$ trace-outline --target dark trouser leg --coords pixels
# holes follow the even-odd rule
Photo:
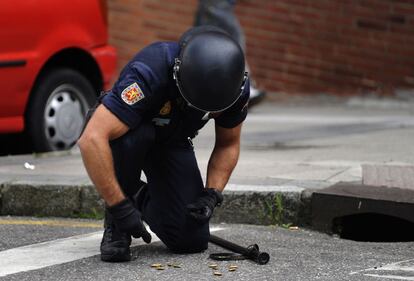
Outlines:
[[[186,209],[186,205],[196,200],[204,186],[202,180],[195,157],[193,148],[186,142],[179,146],[169,147],[161,147],[151,150],[151,155],[150,160],[144,169],[146,175],[148,180],[148,199],[146,203],[143,207],[143,214],[146,221],[164,244],[173,251],[181,253],[199,252],[207,249],[209,237],[209,223],[200,224],[189,217]]]
[[[199,0],[199,2],[195,17],[194,26],[207,25],[211,25],[216,26],[224,30],[235,40],[239,43],[243,50],[245,50],[245,38],[244,33],[240,24],[236,16],[234,11],[235,1],[227,0]]]
[[[138,129],[129,131],[127,134],[111,142],[111,146],[115,169],[116,176],[125,195],[131,198],[140,186],[140,176],[142,167],[147,152],[154,138],[154,127],[150,124],[143,124]],[[109,262],[114,262],[129,261],[131,257],[129,248],[131,241],[131,235],[119,231],[109,213],[105,211],[105,229],[100,248],[101,254],[101,260]]]

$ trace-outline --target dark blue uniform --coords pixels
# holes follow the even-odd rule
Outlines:
[[[195,201],[204,186],[190,140],[213,116],[218,127],[232,128],[243,122],[247,114],[247,104],[249,97],[249,85],[247,81],[241,96],[233,106],[221,113],[208,115],[187,105],[180,93],[173,78],[174,59],[179,56],[179,45],[174,42],[159,42],[150,45],[138,53],[124,68],[113,88],[101,101],[108,109],[130,128],[126,134],[111,142],[117,179],[126,195],[132,197],[139,187],[141,171],[145,173],[148,183],[148,188],[140,205],[143,217],[155,234],[171,249],[178,252],[196,252],[206,249],[209,237],[208,223],[201,225],[188,216],[185,206]],[[205,83],[214,83],[214,81],[205,81]]]

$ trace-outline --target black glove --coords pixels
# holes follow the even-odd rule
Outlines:
[[[136,209],[135,209],[133,205],[129,199],[125,199],[117,204],[113,206],[107,208],[108,212],[113,216],[115,224],[121,232],[127,233],[131,235],[136,238],[141,238],[147,243],[151,243],[151,236],[146,229],[142,222],[141,217],[141,213]]]
[[[187,205],[186,207],[189,212],[190,216],[200,222],[204,223],[208,221],[211,217],[213,213],[214,208],[222,203],[223,199],[223,195],[217,189],[211,188],[205,188],[202,192],[200,196],[196,201],[192,203]]]

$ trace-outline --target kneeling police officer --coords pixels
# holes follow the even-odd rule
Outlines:
[[[225,32],[215,27],[204,26],[193,28],[183,34],[178,42],[158,42],[145,47],[125,66],[113,88],[101,97],[78,142],[87,172],[106,204],[105,213],[105,228],[100,248],[102,260],[112,262],[131,260],[130,247],[131,237],[141,238],[148,244],[152,238],[143,224],[143,220],[170,250],[179,253],[199,252],[207,249],[209,238],[209,220],[215,207],[223,201],[222,192],[238,160],[242,122],[246,119],[249,96],[249,83],[245,69],[244,55],[240,46]],[[209,160],[205,186],[200,173],[191,141],[197,133],[211,119],[215,119],[215,145]],[[147,183],[140,181],[142,170],[145,174]]]

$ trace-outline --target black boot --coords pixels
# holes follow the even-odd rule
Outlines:
[[[120,232],[115,225],[111,216],[106,210],[105,212],[105,217],[104,228],[105,228],[100,248],[101,254],[101,260],[107,262],[122,262],[131,260],[130,246],[131,242],[131,236],[128,234]]]

